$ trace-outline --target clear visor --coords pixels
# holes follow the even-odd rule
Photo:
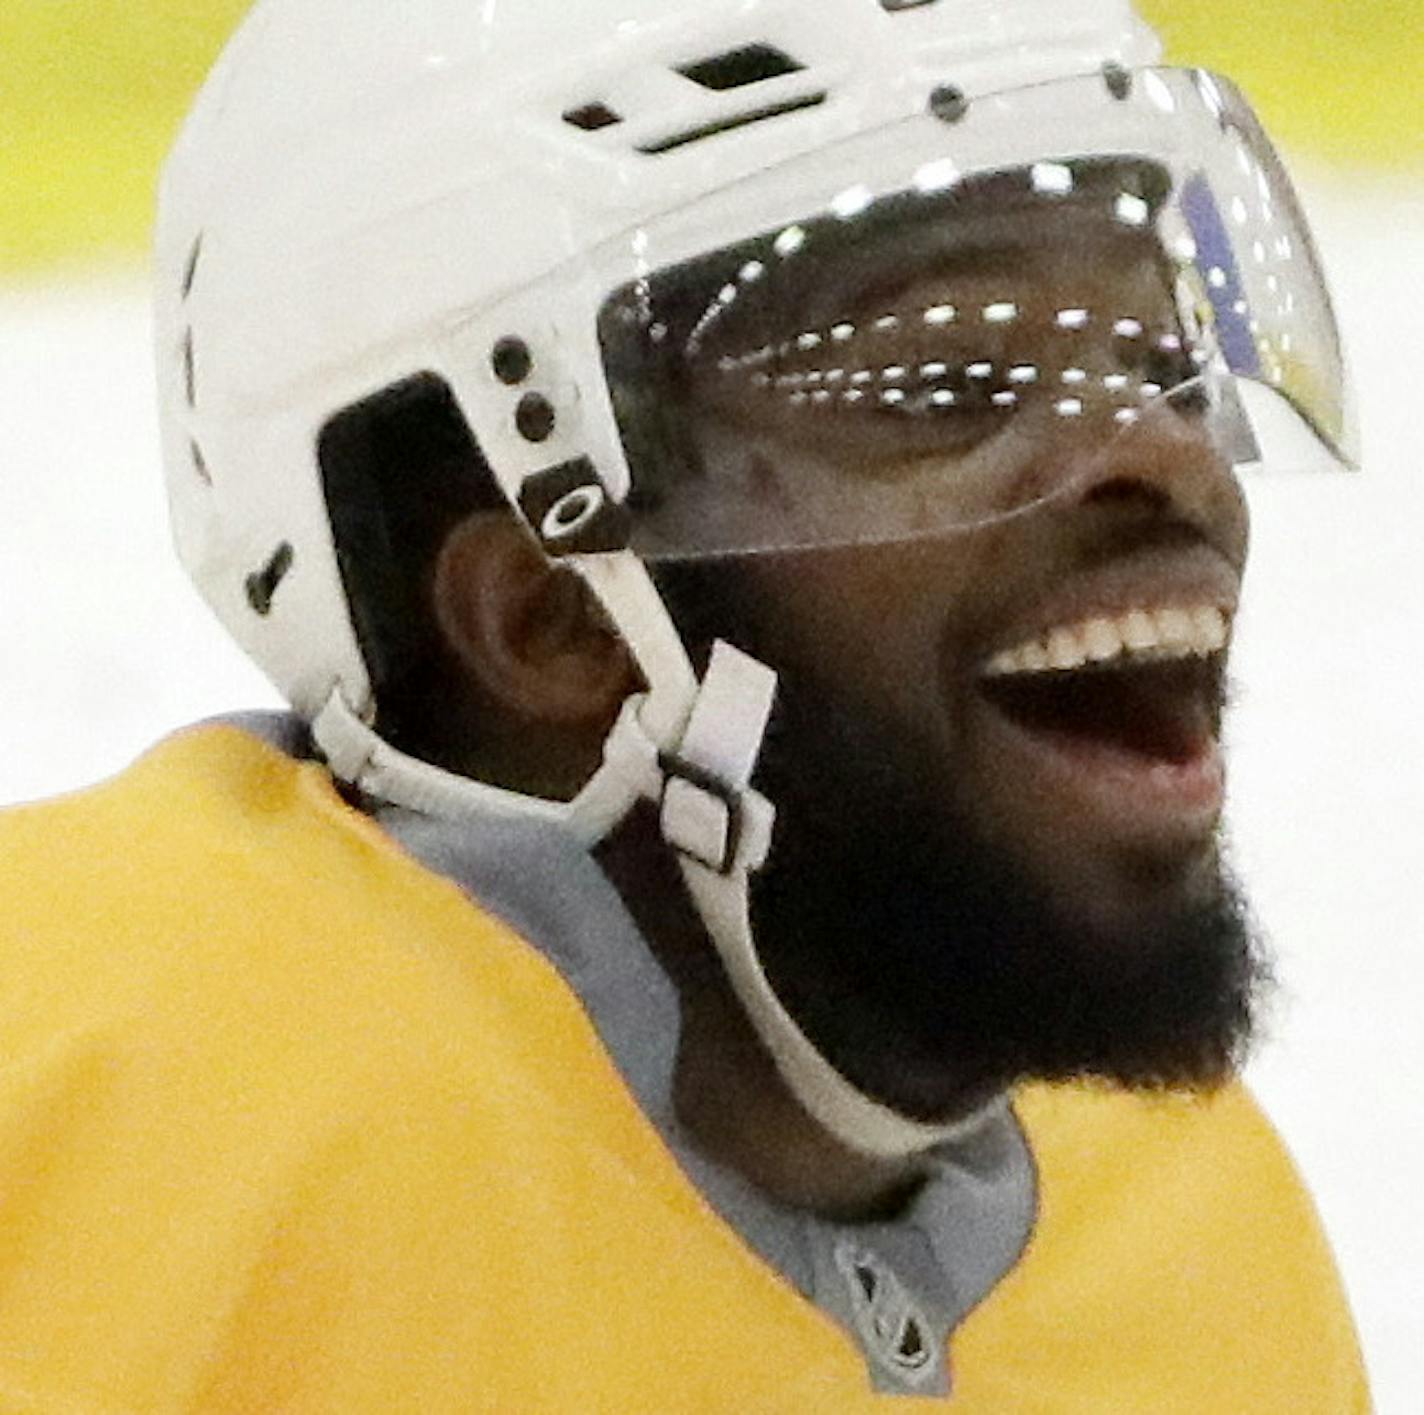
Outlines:
[[[632,267],[600,311],[599,335],[612,402],[632,478],[633,547],[650,560],[917,538],[996,521],[1065,495],[1137,439],[1201,440],[1230,467],[1309,471],[1353,466],[1347,387],[1336,325],[1312,239],[1285,172],[1243,99],[1229,84],[1198,71],[1143,70],[1124,99],[1097,75],[981,98],[953,125],[927,115],[795,161],[654,224],[609,259]],[[698,234],[749,232],[698,254]]]

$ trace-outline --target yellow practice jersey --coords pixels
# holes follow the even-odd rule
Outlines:
[[[951,1397],[878,1396],[846,1331],[793,1288],[716,1213],[629,1092],[574,991],[543,954],[341,800],[321,766],[297,762],[230,726],[182,733],[110,785],[0,819],[0,1412],[561,1412],[565,1415],[949,1409],[967,1415],[1341,1414],[1370,1408],[1350,1318],[1312,1205],[1271,1129],[1238,1087],[1207,1103],[1149,1101],[1079,1089],[1031,1091],[1016,1103],[1039,1169],[1039,1216],[1025,1255],[951,1337]]]

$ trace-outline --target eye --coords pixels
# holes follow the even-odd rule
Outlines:
[[[896,401],[882,410],[905,418],[912,418],[949,433],[968,433],[977,428],[979,435],[1017,410],[1027,390],[1011,378],[1007,365],[999,361],[981,360],[969,363],[951,364],[935,361],[924,364]]]
[[[1168,400],[1173,410],[1183,417],[1199,418],[1207,415],[1213,407],[1212,393],[1204,382],[1196,382],[1185,388],[1181,382],[1175,388],[1180,391],[1169,390],[1170,396]]]
[[[1194,355],[1194,346],[1188,341],[1169,335],[1167,340],[1148,353],[1142,364],[1144,379],[1158,385],[1170,398],[1172,407],[1181,415],[1201,416],[1211,409],[1211,396],[1205,382],[1201,380],[1203,366]]]
[[[1142,364],[1145,378],[1168,390],[1188,381],[1197,375],[1187,351],[1180,349],[1158,349],[1149,354]]]

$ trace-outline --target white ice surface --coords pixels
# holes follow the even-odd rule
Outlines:
[[[1311,1181],[1349,1285],[1383,1415],[1417,1415],[1424,1327],[1424,1035],[1424,690],[1424,433],[1424,187],[1352,188],[1315,183],[1309,191],[1353,354],[1366,434],[1365,478],[1260,483],[1254,487],[1255,552],[1236,659],[1241,701],[1232,723],[1232,810],[1239,863],[1279,953],[1286,994],[1251,1077]],[[275,694],[227,641],[184,582],[169,550],[155,446],[145,292],[137,282],[0,292],[0,803],[46,796],[114,772],[168,729],[215,712],[277,703]]]

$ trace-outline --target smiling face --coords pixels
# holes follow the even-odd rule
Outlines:
[[[898,345],[889,386],[906,397],[832,411],[825,399],[703,400],[696,437],[712,482],[753,486],[769,506],[855,482],[919,488],[959,530],[881,543],[762,553],[667,579],[692,576],[730,610],[721,631],[779,670],[783,697],[760,782],[779,808],[778,843],[755,900],[758,937],[771,979],[811,1035],[850,1076],[891,1101],[928,1115],[1023,1076],[1103,1075],[1131,1084],[1211,1085],[1231,1068],[1249,1027],[1251,993],[1261,969],[1220,858],[1219,836],[1224,780],[1220,735],[1228,645],[1246,559],[1247,519],[1240,487],[1215,443],[1159,248],[1141,234],[1073,215],[1050,242],[1030,239],[875,290],[846,321],[860,329],[891,316],[914,335]],[[926,326],[924,311],[948,305],[1014,314],[967,332]],[[796,350],[771,385],[804,393],[808,350]]]
[[[920,786],[973,818],[987,843],[1017,852],[1077,917],[1112,930],[1130,926],[1198,886],[1213,853],[1224,788],[1219,734],[1227,627],[1235,613],[1245,553],[1245,513],[1234,478],[1184,427],[1153,424],[1102,449],[1060,437],[1054,454],[1067,465],[1080,455],[1094,464],[1069,501],[945,540],[755,557],[738,569],[743,609],[760,627],[759,646],[786,676],[801,675],[830,691],[847,712],[877,724],[916,760]],[[1005,438],[1000,451],[1009,459],[1024,454],[1020,440]]]
[[[1016,1080],[1094,1074],[1132,1085],[1212,1086],[1239,1061],[1261,968],[1221,856],[1223,631],[1236,604],[1246,522],[1234,480],[1188,428],[1146,426],[1130,441],[1113,441],[1111,458],[1061,441],[1058,455],[1094,458],[1098,472],[1072,500],[946,540],[759,556],[725,568],[711,596],[728,610],[719,630],[779,669],[782,693],[758,783],[778,807],[777,843],[753,897],[756,934],[772,982],[807,1031],[847,1075],[886,1100],[929,1118]],[[1006,438],[1004,456],[1024,450]]]

